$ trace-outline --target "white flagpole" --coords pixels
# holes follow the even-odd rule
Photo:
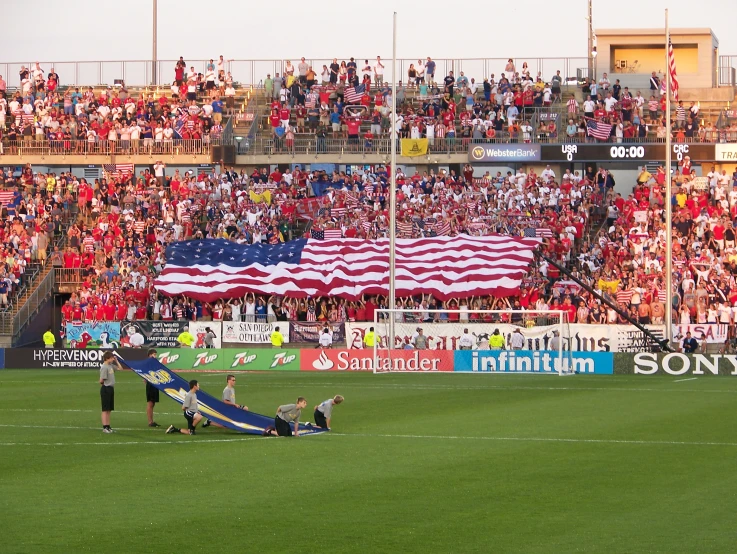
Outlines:
[[[397,120],[396,105],[397,92],[396,89],[396,47],[397,25],[397,12],[393,12],[393,42],[392,65],[392,100],[391,111],[392,115],[390,140],[391,144],[390,197],[390,204],[389,209],[390,213],[389,234],[390,241],[389,246],[389,296],[388,309],[395,309],[396,303],[395,270],[396,257],[395,253],[396,237],[396,175],[397,139],[396,124]],[[389,330],[390,347],[391,347],[394,335],[393,329],[394,325],[394,317],[390,315]]]
[[[666,85],[665,91],[666,97],[665,111],[666,125],[665,171],[666,175],[665,183],[666,191],[665,213],[666,225],[665,280],[666,295],[665,316],[665,336],[669,345],[672,339],[673,320],[672,315],[673,302],[672,279],[672,178],[671,174],[672,134],[670,113],[671,109],[671,81],[669,47],[670,43],[670,37],[668,13],[668,9],[665,9],[665,47],[666,69],[665,73]]]

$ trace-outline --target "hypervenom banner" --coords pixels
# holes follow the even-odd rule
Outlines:
[[[262,434],[266,428],[274,425],[274,418],[241,409],[223,402],[208,394],[201,389],[197,394],[199,411],[202,415],[223,426],[237,431],[252,434]],[[181,405],[189,389],[188,382],[169,369],[154,358],[148,358],[142,361],[121,360],[129,367],[145,380]],[[323,432],[323,429],[310,427],[300,424],[300,435]]]

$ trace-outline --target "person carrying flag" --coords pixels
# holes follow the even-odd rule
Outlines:
[[[168,434],[175,433],[179,433],[187,435],[195,435],[195,428],[202,419],[202,415],[198,411],[198,403],[196,394],[199,389],[198,380],[191,380],[189,383],[190,390],[186,395],[182,407],[188,426],[187,430],[174,427],[174,425],[170,425],[166,432]]]
[[[154,412],[155,404],[159,402],[160,399],[159,394],[159,390],[147,380],[145,381],[146,390],[146,395],[147,405],[146,412],[148,420],[148,427],[160,427],[160,425],[154,421]],[[148,357],[151,358],[157,359],[157,353],[156,349],[148,349]]]
[[[316,426],[321,428],[330,430],[331,418],[332,410],[334,406],[340,404],[344,401],[344,397],[340,395],[337,395],[332,398],[325,401],[315,407],[314,416]]]
[[[298,397],[296,404],[279,405],[275,418],[275,426],[266,428],[263,434],[266,436],[280,436],[282,437],[299,436],[299,419],[302,410],[306,407],[307,403],[305,397]],[[294,430],[289,427],[292,422]]]

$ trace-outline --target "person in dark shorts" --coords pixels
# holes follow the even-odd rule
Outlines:
[[[294,436],[299,436],[299,418],[301,414],[301,410],[306,407],[307,403],[305,397],[298,397],[296,404],[279,405],[275,418],[275,424],[274,428],[270,427],[264,431],[264,435],[287,437]],[[292,422],[294,430],[289,426]]]
[[[154,421],[154,412],[155,404],[159,402],[160,398],[159,395],[159,391],[154,385],[147,381],[146,382],[146,396],[147,406],[146,410],[148,421],[148,427],[160,427],[160,425]],[[148,357],[156,359],[157,357],[157,351],[154,349],[148,349]]]
[[[344,401],[344,397],[340,395],[336,395],[335,397],[327,400],[315,407],[314,416],[315,422],[315,426],[326,429],[330,429],[331,417],[333,406],[340,404]]]
[[[106,352],[103,356],[103,363],[100,369],[100,375],[99,382],[101,386],[100,392],[101,402],[101,419],[104,433],[112,433],[113,431],[110,425],[110,421],[111,413],[114,409],[114,388],[115,382],[114,369],[121,369],[120,363],[112,352]]]
[[[189,383],[190,390],[185,397],[182,407],[183,412],[188,425],[187,429],[176,428],[174,425],[170,425],[166,432],[167,434],[172,433],[179,433],[187,435],[194,435],[196,427],[202,419],[202,415],[198,411],[198,403],[196,394],[199,389],[198,380],[191,380]]]

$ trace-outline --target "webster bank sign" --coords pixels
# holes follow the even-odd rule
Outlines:
[[[473,163],[496,162],[532,162],[541,160],[541,144],[472,144],[469,145],[469,161]]]

